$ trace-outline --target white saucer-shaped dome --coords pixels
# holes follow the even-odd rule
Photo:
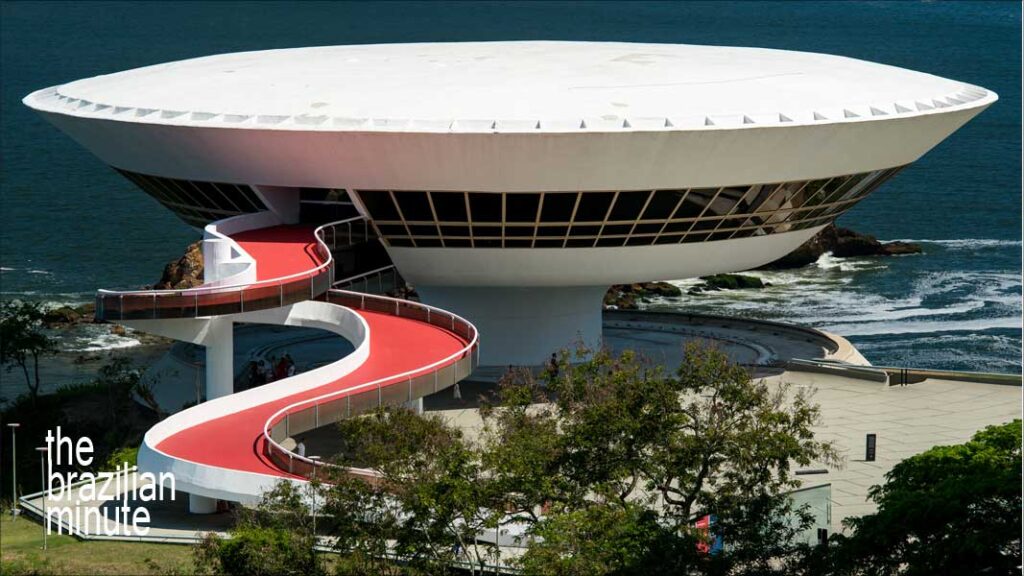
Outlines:
[[[27,99],[28,105],[62,113],[148,123],[194,126],[222,125],[299,130],[372,130],[486,132],[709,129],[840,122],[920,115],[947,108],[974,107],[990,102],[995,95],[977,87],[923,73],[838,56],[764,49],[684,45],[532,41],[516,42],[397,44],[316,47],[217,55],[151,66],[72,82]]]

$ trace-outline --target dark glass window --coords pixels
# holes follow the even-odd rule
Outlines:
[[[472,228],[473,237],[501,237],[501,226],[480,226],[474,225]]]
[[[556,237],[561,237],[566,235],[568,228],[565,226],[539,226],[537,229],[537,236]]]
[[[634,221],[639,219],[641,211],[651,193],[650,191],[620,192],[615,202],[608,220],[611,221]]]
[[[400,209],[402,215],[406,221],[434,221],[434,217],[427,196],[426,192],[396,192],[393,193]]]
[[[522,237],[534,236],[535,226],[514,226],[506,225],[504,229],[506,238],[507,237],[511,236]]]
[[[391,199],[389,191],[359,191],[359,196],[370,216],[373,220],[384,221],[396,221],[401,219],[398,211]]]
[[[694,218],[700,216],[717,191],[717,189],[691,189],[685,197],[683,202],[677,210],[674,216],[675,219]]]
[[[502,199],[500,194],[496,193],[474,193],[469,193],[471,218],[474,223],[479,222],[493,222],[498,223],[502,221]]]
[[[443,225],[439,228],[441,228],[441,232],[445,237],[452,236],[461,236],[466,237],[470,236],[470,230],[469,226],[463,226]]]
[[[615,194],[614,192],[587,192],[582,194],[580,200],[575,219],[576,222],[600,222],[604,221]]]
[[[662,220],[670,218],[683,195],[683,191],[673,190],[659,190],[654,192],[643,214],[641,219],[646,220]]]
[[[836,217],[898,170],[890,170],[805,181],[713,188],[576,192],[473,192],[361,191],[361,196],[385,240],[414,238],[417,246],[465,246],[488,247],[522,248],[530,246],[543,248],[666,244],[723,240],[791,231],[820,225]],[[313,190],[303,192],[304,198],[327,198],[324,193]],[[209,212],[225,206],[211,199]],[[173,197],[177,192],[155,194],[158,198]],[[212,195],[207,187],[202,187],[204,198]]]
[[[656,233],[660,231],[663,225],[663,224],[658,223],[656,224],[637,224],[634,228],[632,232],[634,234],[645,234]]]
[[[439,220],[443,222],[467,222],[466,203],[465,194],[461,192],[430,192],[430,196]]]
[[[420,225],[410,224],[408,227],[411,234],[415,236],[437,236],[438,232],[436,225]]]
[[[122,170],[117,171],[191,226],[201,227],[213,221],[237,215],[265,210],[268,209],[248,185],[225,183],[191,181],[146,175]]]
[[[613,235],[628,234],[632,229],[634,225],[626,224],[621,224],[617,225],[608,225],[604,226],[602,233],[604,235]]]
[[[505,195],[506,200],[506,222],[535,222],[536,220],[540,197],[540,193],[511,193]]]
[[[600,233],[601,226],[597,225],[574,225],[571,229],[570,236],[595,236]]]
[[[575,206],[578,194],[576,193],[548,193],[544,195],[544,200],[541,212],[541,222],[569,222],[572,218],[573,210]]]

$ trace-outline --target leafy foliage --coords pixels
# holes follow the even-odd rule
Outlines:
[[[39,358],[57,353],[55,340],[42,330],[42,324],[46,314],[40,302],[4,301],[0,305],[0,362],[8,373],[18,368],[22,372],[32,404],[36,403],[40,387]],[[32,378],[29,373],[30,364],[32,369]]]
[[[498,397],[480,407],[485,426],[474,444],[437,417],[423,417],[403,409],[387,409],[340,423],[342,455],[335,463],[378,471],[372,478],[346,473],[328,479],[324,489],[325,534],[333,535],[347,571],[361,573],[394,572],[388,558],[402,557],[405,570],[444,574],[454,563],[480,573],[489,562],[518,562],[527,574],[651,574],[701,571],[714,574],[781,573],[801,549],[794,536],[810,520],[792,506],[786,492],[797,485],[790,466],[836,461],[831,445],[814,440],[811,430],[819,414],[804,393],[755,381],[718,350],[691,346],[681,367],[672,375],[629,352],[616,356],[606,350],[563,352],[541,382],[526,370],[514,370],[502,381]],[[717,515],[716,534],[726,537],[726,550],[713,557],[699,550],[698,544],[709,536],[693,528],[695,519],[706,514]],[[499,558],[492,534],[524,534],[525,554],[520,559]]]
[[[837,574],[904,574],[910,576],[930,574],[1020,574],[1021,556],[1021,423],[1019,419],[1000,426],[991,426],[979,432],[967,444],[939,446],[900,462],[886,476],[886,484],[871,488],[870,497],[879,506],[876,513],[849,520],[848,525],[855,531],[851,537],[834,536],[827,570]]]
[[[294,485],[288,482],[282,482],[265,495],[258,508],[241,510],[235,527],[229,531],[230,538],[221,538],[213,534],[207,534],[201,543],[193,549],[193,562],[197,573],[264,576],[315,575],[324,573],[323,565],[313,549],[314,542],[310,511],[306,504],[307,500]]]
[[[542,543],[532,543],[524,561],[535,573],[676,573],[687,566],[724,574],[784,572],[788,561],[799,559],[801,547],[794,538],[811,520],[800,510],[793,510],[786,492],[799,484],[791,474],[792,465],[838,461],[832,445],[814,440],[812,429],[820,414],[804,393],[755,381],[717,349],[691,345],[674,377],[627,351],[617,357],[606,350],[562,352],[557,370],[549,370],[542,386],[527,372],[515,372],[502,383],[500,405],[485,408],[484,462],[519,513],[533,524],[530,534],[544,537]],[[698,551],[695,542],[704,537],[693,528],[695,518],[708,514],[717,516],[716,532],[728,543],[725,551],[711,558]],[[644,526],[645,536],[634,543],[641,547],[628,552],[623,537],[631,526]],[[584,545],[604,542],[610,555],[598,554]],[[552,403],[539,407],[533,404],[546,394]]]
[[[352,569],[367,573],[388,571],[385,558],[396,555],[404,559],[411,568],[429,573],[445,573],[455,563],[461,563],[475,571],[485,564],[494,551],[493,547],[476,539],[478,532],[496,527],[498,512],[493,509],[494,499],[489,483],[482,475],[478,456],[460,433],[437,418],[423,417],[405,409],[384,409],[362,418],[343,421],[340,425],[347,460],[377,470],[377,478],[369,482],[343,474],[328,480],[323,514],[331,519],[327,532],[337,537],[337,548],[348,560]]]

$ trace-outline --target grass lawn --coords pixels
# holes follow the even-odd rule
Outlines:
[[[156,574],[188,574],[192,572],[191,547],[183,545],[101,541],[81,541],[69,536],[49,535],[48,540],[48,551],[42,551],[42,525],[22,517],[12,520],[9,515],[5,514],[0,519],[0,576],[27,574],[91,574],[102,575],[129,574],[133,575]]]

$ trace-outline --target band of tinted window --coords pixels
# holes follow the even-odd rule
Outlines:
[[[665,190],[503,193],[432,191],[356,190],[383,240],[392,246],[541,248],[630,246],[711,241],[764,235],[803,229],[829,223],[903,168],[901,167],[822,179],[732,187]]]
[[[200,228],[213,221],[236,215],[267,210],[266,206],[250,186],[242,184],[218,183],[158,177],[117,169],[117,171],[155,199],[189,225]]]

